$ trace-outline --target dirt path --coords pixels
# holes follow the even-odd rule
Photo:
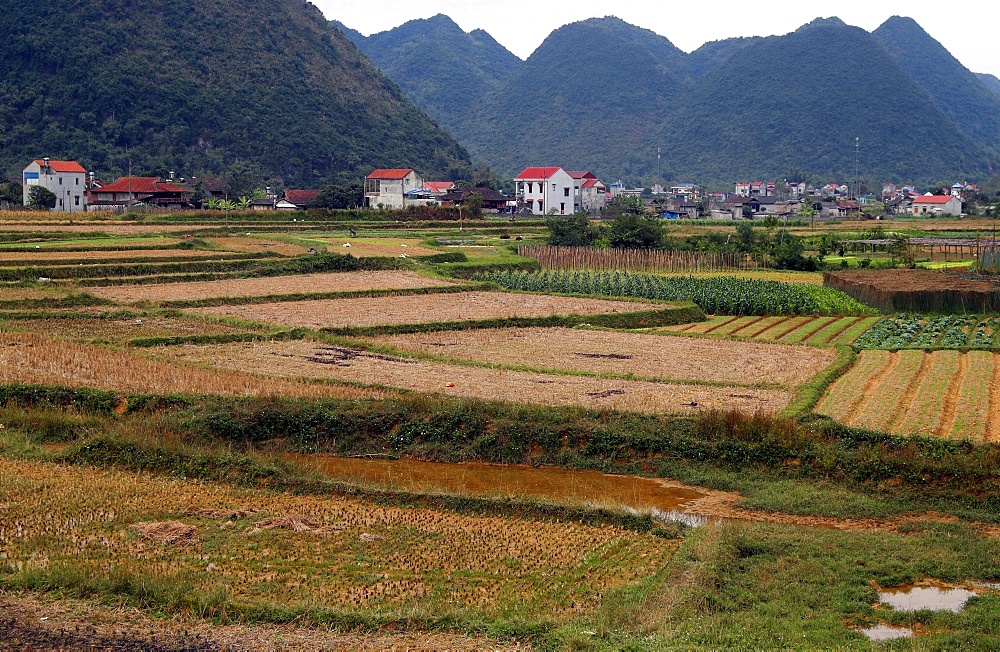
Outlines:
[[[456,634],[426,633],[415,632],[394,634],[338,634],[327,629],[301,626],[249,626],[239,625],[213,626],[204,621],[179,616],[169,620],[151,618],[138,609],[100,607],[78,600],[51,600],[44,596],[0,593],[0,650],[50,650],[183,651],[199,652],[213,650],[268,652],[282,650],[404,650],[423,651],[442,650],[467,651],[530,650],[534,648],[525,644],[499,642]]]

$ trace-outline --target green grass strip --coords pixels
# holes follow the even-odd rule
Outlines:
[[[798,389],[794,399],[779,415],[787,417],[798,417],[812,410],[820,400],[831,384],[844,374],[850,367],[854,361],[857,354],[854,349],[848,346],[836,346],[837,356],[832,364]]]

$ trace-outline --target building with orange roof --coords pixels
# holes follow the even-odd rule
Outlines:
[[[40,186],[52,192],[57,198],[53,211],[70,212],[87,211],[86,180],[87,170],[76,161],[58,161],[45,158],[31,162],[22,172],[23,205],[28,206],[31,187]]]
[[[420,175],[412,169],[376,169],[365,178],[364,189],[366,207],[380,207],[390,209],[402,209],[407,207],[407,194],[415,190],[424,190],[424,182]]]
[[[912,214],[917,215],[950,215],[959,216],[962,212],[962,203],[960,198],[950,194],[946,195],[926,195],[918,197],[913,201],[911,209]]]

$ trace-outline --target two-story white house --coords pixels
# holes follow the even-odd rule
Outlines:
[[[575,181],[562,167],[528,167],[514,178],[516,199],[520,204],[530,208],[533,215],[546,215],[552,213],[559,215],[570,215],[575,212],[574,205],[580,202],[574,196]]]
[[[407,193],[416,190],[423,190],[424,182],[420,175],[412,169],[376,169],[365,178],[364,190],[366,207],[381,207],[389,209],[402,209],[408,206]]]
[[[56,195],[56,202],[53,211],[66,212],[78,212],[87,210],[87,196],[86,171],[77,161],[52,161],[48,157],[31,162],[22,172],[23,205],[29,205],[29,197],[32,186],[42,186]]]

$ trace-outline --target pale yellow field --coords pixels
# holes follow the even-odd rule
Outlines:
[[[24,261],[33,261],[50,262],[55,266],[66,260],[86,260],[98,264],[104,262],[113,262],[141,258],[160,258],[164,259],[179,258],[206,258],[217,257],[222,253],[230,253],[223,251],[189,250],[177,249],[125,250],[83,251],[47,251],[43,249],[25,252],[13,252],[0,249],[0,266],[17,266],[22,265]]]
[[[95,340],[125,345],[132,339],[152,337],[207,335],[245,333],[253,329],[234,326],[208,319],[149,316],[141,318],[110,318],[77,314],[61,318],[0,320],[0,327],[16,331],[42,333],[48,336],[60,337],[78,340]]]
[[[133,353],[57,339],[34,333],[0,333],[0,383],[16,383],[95,388],[124,393],[203,393],[227,395],[363,398],[385,396],[384,392],[323,383],[311,383],[258,375],[252,370],[241,372],[203,368],[147,358]]]
[[[304,378],[323,378],[456,396],[548,405],[569,405],[597,409],[609,409],[650,413],[684,413],[699,409],[736,409],[750,413],[774,413],[785,407],[793,397],[790,391],[739,386],[705,385],[611,379],[588,376],[562,375],[502,370],[386,356],[306,341],[283,342],[255,342],[220,345],[185,345],[162,349],[160,353],[179,359],[240,371],[259,371],[280,376]]]
[[[780,384],[790,386],[802,385],[834,361],[834,350],[754,342],[744,342],[592,330],[557,328],[508,328],[396,335],[373,338],[378,342],[405,350],[504,365],[628,374],[653,379],[674,379],[749,384]]]
[[[449,281],[425,278],[411,271],[361,271],[272,277],[140,285],[111,286],[89,288],[89,292],[97,296],[119,302],[189,300],[223,297],[265,296],[270,295],[391,289],[407,289],[456,285]]]
[[[876,429],[904,435],[914,434],[981,441],[1000,441],[1000,354],[984,351],[907,351],[862,351],[851,369],[833,384],[814,410],[846,424]]]
[[[666,304],[496,292],[466,292],[454,294],[421,295],[286,302],[238,306],[222,306],[191,309],[192,313],[213,314],[284,325],[314,328],[331,327],[360,327],[382,325],[412,324],[514,317],[537,317],[557,315],[576,315],[624,313],[667,308]]]
[[[495,517],[472,517],[436,509],[386,506],[341,496],[299,496],[134,473],[0,458],[0,543],[5,565],[18,570],[44,570],[68,566],[95,577],[106,577],[112,565],[117,573],[164,580],[185,579],[199,593],[223,589],[236,602],[393,613],[418,608],[437,614],[460,611],[493,615],[529,602],[544,602],[548,616],[559,621],[597,609],[604,595],[664,568],[679,543],[618,528]],[[169,523],[187,535],[178,545],[144,535],[144,524]],[[295,523],[297,531],[270,526]],[[223,516],[222,509],[240,513]]]

